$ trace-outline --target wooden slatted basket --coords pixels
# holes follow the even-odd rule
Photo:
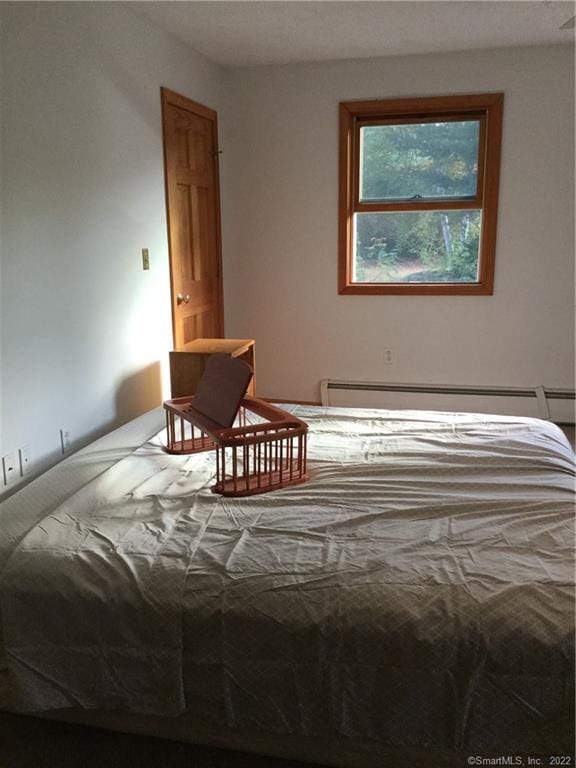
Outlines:
[[[172,454],[189,454],[213,449],[216,454],[216,482],[211,491],[227,496],[246,496],[276,490],[308,480],[306,462],[307,437],[308,425],[291,414],[260,399],[246,396],[242,400],[235,427],[223,427],[194,409],[194,397],[186,397],[165,401],[164,406],[166,413],[167,443],[165,450]],[[249,413],[262,419],[256,423],[250,423]]]

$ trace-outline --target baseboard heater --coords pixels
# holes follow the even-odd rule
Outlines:
[[[456,411],[525,416],[530,416],[553,421],[559,424],[575,424],[574,402],[576,398],[576,391],[567,389],[550,389],[542,386],[522,388],[436,384],[418,384],[383,382],[371,382],[324,379],[321,383],[321,404],[350,407],[370,407]]]

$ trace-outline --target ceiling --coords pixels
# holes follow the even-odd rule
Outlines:
[[[361,0],[293,0],[289,2],[282,0],[237,0],[171,1],[128,2],[130,9],[142,14],[213,61],[225,67],[234,67],[359,58],[501,47],[568,43],[574,41],[574,29],[559,29],[575,15],[575,3],[562,0],[447,0],[383,0],[368,2]]]

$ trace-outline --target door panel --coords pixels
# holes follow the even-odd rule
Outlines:
[[[185,352],[187,344],[197,338],[210,338],[223,336],[223,324],[217,136],[216,113],[209,109],[162,88],[164,148],[170,255],[174,349]]]
[[[197,338],[213,338],[218,337],[214,335],[215,321],[213,311],[210,307],[199,307],[193,315],[188,315],[183,323],[183,343],[185,345]]]

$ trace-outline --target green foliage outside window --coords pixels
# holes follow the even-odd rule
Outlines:
[[[479,210],[432,211],[356,214],[356,280],[363,282],[473,282],[477,280],[481,215]]]
[[[360,197],[361,201],[403,199],[408,200],[416,196],[427,198],[473,197],[476,193],[479,138],[479,122],[475,120],[366,126],[361,129],[361,190]]]
[[[449,210],[450,199],[472,197],[476,194],[479,129],[478,120],[435,123],[415,123],[362,127],[360,202],[435,199],[444,200],[448,208],[443,211],[411,211],[356,214],[356,238],[355,279],[359,282],[475,282],[478,278],[478,261],[481,217],[479,210]]]

